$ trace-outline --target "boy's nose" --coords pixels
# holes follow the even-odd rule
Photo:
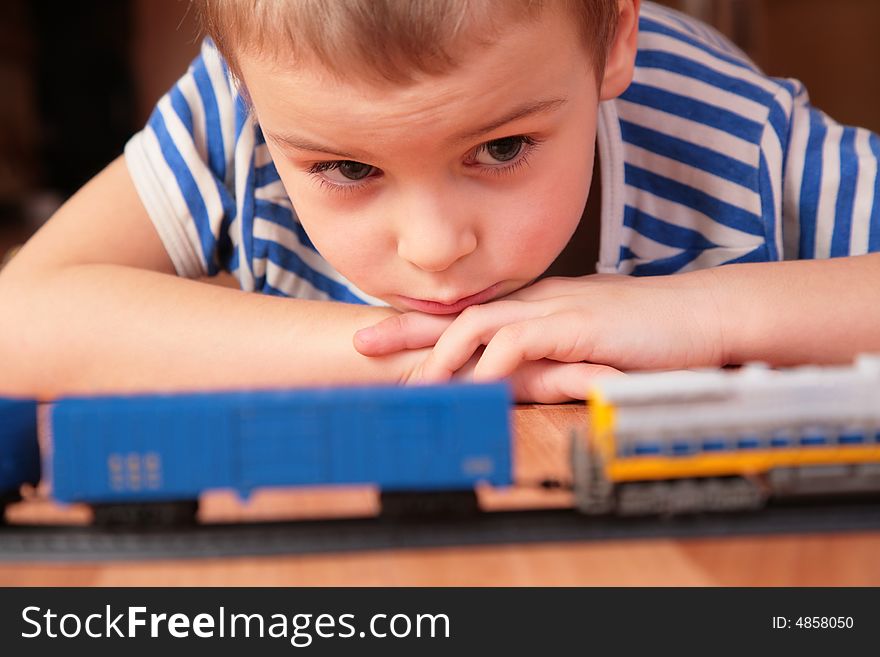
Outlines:
[[[450,210],[442,210],[444,204],[437,204],[429,209],[423,203],[413,215],[412,211],[400,221],[397,242],[397,251],[399,256],[424,271],[433,272],[445,271],[456,262],[476,249],[477,239],[473,226],[459,217],[449,215]]]

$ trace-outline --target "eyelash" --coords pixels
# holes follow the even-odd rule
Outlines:
[[[349,194],[360,190],[369,185],[376,176],[371,175],[359,181],[354,181],[349,184],[342,184],[331,181],[319,174],[323,172],[337,170],[344,160],[318,162],[309,167],[306,171],[317,183],[321,188],[343,194]],[[528,165],[530,157],[543,141],[533,136],[523,135],[513,135],[522,141],[522,150],[517,154],[516,159],[509,163],[496,166],[482,165],[477,164],[472,166],[479,166],[492,175],[499,176],[508,175],[521,168]],[[496,140],[491,140],[478,146],[469,153],[468,159],[473,159],[487,150],[489,144]]]

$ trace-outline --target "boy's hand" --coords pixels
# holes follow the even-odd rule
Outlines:
[[[473,368],[473,381],[492,380],[514,375],[514,386],[523,392],[534,391],[537,379],[554,380],[555,384],[542,388],[577,399],[584,396],[588,379],[598,373],[626,369],[660,369],[724,364],[725,358],[720,316],[705,277],[679,276],[641,278],[613,275],[597,275],[578,278],[548,278],[496,301],[468,308],[457,316],[441,316],[410,312],[392,317],[355,334],[355,346],[363,355],[374,356],[434,345],[434,349],[412,377],[427,382],[443,382],[466,366]],[[468,364],[477,354],[475,363]]]
[[[587,363],[569,363],[559,362],[548,359],[523,362],[509,377],[514,399],[518,402],[527,402],[551,404],[584,399],[591,381],[598,376],[617,375],[623,374],[612,367]],[[483,351],[481,346],[464,366],[455,372],[451,378],[457,381],[473,381],[475,368]],[[402,382],[415,384],[445,381],[445,379],[431,379],[423,375],[422,368],[428,361],[423,358]]]

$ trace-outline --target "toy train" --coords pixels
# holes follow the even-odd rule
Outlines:
[[[880,356],[861,356],[853,367],[802,367],[776,371],[756,363],[734,371],[723,370],[644,373],[599,380],[588,397],[591,408],[589,437],[576,437],[572,444],[572,475],[577,509],[587,514],[667,514],[760,508],[769,498],[797,496],[880,492]]]
[[[36,403],[32,401],[0,398],[0,525],[4,520],[4,511],[7,504],[20,499],[20,490],[23,484],[36,485],[40,478],[40,456],[36,438],[37,428]]]
[[[513,486],[508,388],[504,384],[458,385],[449,386],[349,388],[61,399],[50,406],[48,435],[52,448],[46,471],[56,500],[92,504],[97,523],[174,523],[194,520],[199,495],[208,489],[231,488],[246,496],[259,487],[362,484],[378,486],[384,514],[419,514],[476,510],[475,485],[483,483],[498,487]],[[644,373],[597,380],[589,394],[588,432],[574,432],[571,444],[571,483],[577,509],[586,514],[650,515],[755,509],[779,497],[880,492],[880,357],[864,356],[852,367],[807,367],[776,371],[756,364],[733,370]],[[32,403],[8,402],[0,409],[3,420],[0,491],[14,492],[22,482],[34,483],[39,475]]]
[[[194,518],[200,492],[211,489],[235,489],[245,498],[258,487],[354,484],[372,484],[380,489],[383,512],[390,514],[474,511],[477,507],[474,488],[477,483],[511,486],[510,392],[505,384],[409,387],[373,387],[64,399],[54,404],[49,418],[52,449],[51,474],[53,496],[61,502],[90,502],[98,523],[180,522]]]

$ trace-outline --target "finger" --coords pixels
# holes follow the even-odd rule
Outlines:
[[[537,301],[569,296],[572,294],[573,285],[584,285],[576,279],[552,277],[539,280],[523,287],[507,296],[503,299],[526,301]]]
[[[590,361],[593,351],[590,338],[583,323],[575,313],[559,313],[547,316],[532,318],[501,327],[487,345],[483,355],[475,369],[474,381],[493,380],[509,376],[525,361],[536,361],[545,358],[562,362]]]
[[[623,373],[609,366],[587,363],[561,363],[545,360],[526,363],[514,374],[514,397],[519,402],[550,403],[560,403],[575,400],[584,400],[592,383],[599,377],[610,376],[622,376]]]
[[[443,332],[424,364],[422,369],[426,381],[444,381],[468,362],[478,348],[488,343],[500,328],[507,324],[519,321],[540,310],[536,304],[525,304],[513,301],[497,301],[488,304],[470,307],[464,310],[454,322]]]
[[[381,356],[405,350],[433,346],[453,320],[455,316],[433,315],[416,312],[407,312],[390,317],[374,325],[358,330],[353,337],[353,343],[356,350],[366,356]]]

